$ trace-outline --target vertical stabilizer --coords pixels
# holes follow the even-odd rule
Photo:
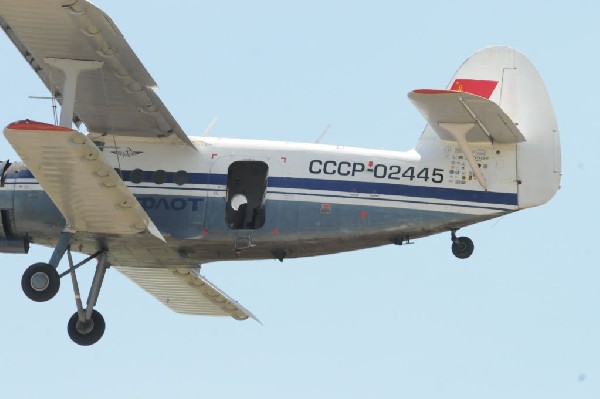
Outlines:
[[[540,205],[551,199],[559,188],[561,172],[560,145],[557,123],[550,99],[543,82],[536,69],[526,57],[514,49],[502,46],[495,46],[481,50],[465,61],[451,80],[447,88],[451,92],[466,92],[497,103],[524,138],[524,141],[514,143],[516,154],[515,172],[518,195],[518,208],[522,209]],[[427,152],[427,147],[449,141],[439,134],[439,128],[428,125],[415,149],[420,152]]]

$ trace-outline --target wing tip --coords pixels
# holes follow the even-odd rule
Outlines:
[[[244,321],[250,319],[254,320],[262,326],[264,325],[256,316],[247,310],[237,303],[236,304],[238,310],[236,313],[232,313],[231,316],[234,319],[238,321]]]
[[[28,119],[24,119],[11,123],[5,127],[9,130],[34,131],[58,131],[71,132],[75,131],[73,129],[46,123],[34,121]]]

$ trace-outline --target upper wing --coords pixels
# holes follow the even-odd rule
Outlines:
[[[164,239],[144,210],[116,172],[104,159],[102,153],[89,138],[77,131],[57,126],[27,121],[21,121],[10,125],[3,131],[7,139],[29,168],[32,173],[66,219],[67,227],[75,231],[110,234],[132,234],[147,231],[164,241]]]
[[[198,273],[198,269],[192,268],[180,268],[174,269],[129,267],[115,266],[118,270],[175,312],[197,315],[230,316],[238,320],[244,320],[250,317],[257,320],[251,313],[221,291],[206,279]]]
[[[82,72],[78,79],[74,116],[74,123],[84,122],[89,132],[134,136],[155,137],[165,140],[182,142],[194,146],[153,90],[156,84],[112,21],[104,12],[87,1],[81,0],[0,0],[0,25],[46,86],[62,105],[61,91],[64,83],[64,73],[44,61],[45,58],[103,61],[103,67],[97,70]]]

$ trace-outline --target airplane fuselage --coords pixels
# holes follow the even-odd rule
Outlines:
[[[232,139],[204,138],[193,139],[198,150],[182,145],[167,145],[149,140],[111,138],[96,142],[106,160],[120,172],[122,178],[168,242],[171,254],[153,254],[155,266],[204,263],[217,260],[305,257],[390,244],[402,244],[412,239],[458,228],[516,210],[519,205],[513,168],[496,167],[514,162],[514,148],[500,145],[482,145],[474,151],[484,173],[491,164],[495,173],[486,176],[492,189],[485,191],[470,170],[459,147],[451,143],[428,147],[426,153],[362,149],[328,145]],[[53,246],[65,224],[64,218],[24,165],[14,163],[6,172],[4,185],[0,191],[2,203],[13,204],[13,210],[5,209],[4,228],[6,237],[28,237],[32,242]],[[148,262],[141,249],[120,237],[121,247],[112,244],[110,257],[113,264],[129,265],[142,258]],[[93,253],[99,245],[83,233],[77,233],[82,252]]]

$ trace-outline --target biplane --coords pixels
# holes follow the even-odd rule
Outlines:
[[[23,162],[0,162],[0,251],[7,253],[27,253],[31,243],[54,248],[50,259],[32,264],[22,275],[22,290],[32,301],[47,302],[59,291],[62,277],[71,276],[77,309],[68,322],[69,337],[79,345],[93,345],[104,335],[105,321],[95,307],[107,268],[114,267],[174,311],[196,315],[228,316],[241,320],[255,317],[200,274],[200,266],[213,261],[300,258],[407,242],[447,231],[454,256],[467,259],[474,252],[473,240],[456,234],[460,228],[548,202],[559,188],[561,172],[559,134],[553,108],[541,77],[527,58],[514,49],[501,46],[485,48],[466,60],[444,89],[417,89],[407,95],[428,123],[413,149],[405,152],[303,143],[188,136],[155,92],[156,84],[112,20],[101,10],[85,0],[0,0],[0,26],[61,107],[59,124],[22,120],[7,125],[3,133]],[[97,263],[87,302],[81,300],[76,269],[94,259]],[[75,265],[72,251],[89,255]],[[59,273],[59,265],[66,256],[67,269]]]

